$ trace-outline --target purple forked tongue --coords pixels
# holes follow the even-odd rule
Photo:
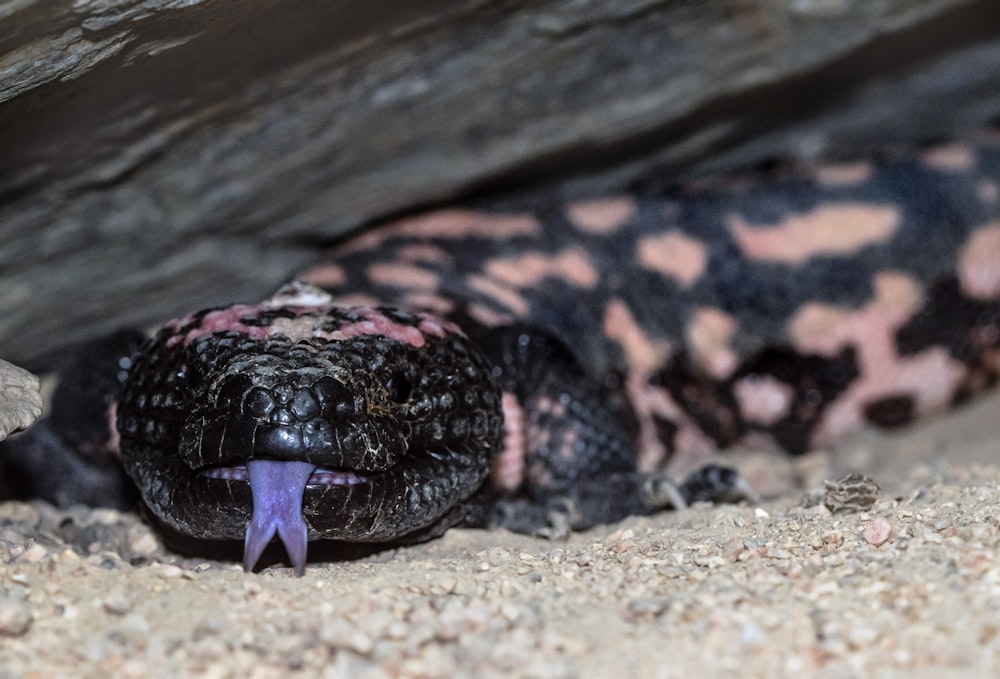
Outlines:
[[[305,568],[308,532],[302,513],[303,496],[306,485],[316,466],[306,462],[297,462],[266,460],[248,461],[247,466],[253,501],[252,517],[247,527],[244,554],[244,566],[247,571],[251,571],[276,533],[284,545],[290,561],[297,574],[302,575]]]

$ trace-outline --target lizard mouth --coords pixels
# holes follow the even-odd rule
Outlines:
[[[243,465],[211,467],[200,472],[201,476],[229,481],[249,482],[252,496],[252,515],[247,525],[244,543],[244,567],[248,572],[253,569],[267,545],[277,536],[281,541],[297,574],[303,575],[307,558],[308,542],[308,526],[302,514],[304,494],[307,486],[352,486],[370,482],[370,478],[351,470],[321,468],[311,463],[299,461],[252,460]]]
[[[299,575],[304,573],[309,541],[325,537],[337,539],[331,532],[346,528],[346,538],[355,541],[378,530],[377,523],[388,513],[370,504],[370,498],[385,495],[407,498],[405,506],[419,522],[420,518],[412,509],[416,502],[435,503],[434,482],[450,473],[477,476],[474,449],[460,446],[435,450],[410,450],[402,463],[389,469],[376,471],[320,466],[315,461],[301,460],[253,459],[221,465],[209,465],[193,471],[192,486],[208,490],[220,482],[228,487],[227,496],[245,498],[246,513],[236,532],[244,544],[244,566],[247,571],[253,570],[267,546],[277,539],[283,544],[290,563]],[[341,512],[337,518],[328,519],[334,512]],[[421,527],[422,521],[413,525],[414,530]],[[479,482],[471,482],[469,488],[477,486]]]
[[[166,325],[139,355],[122,391],[116,423],[121,435],[122,460],[151,512],[172,529],[196,539],[243,541],[245,566],[252,570],[268,543],[281,540],[296,571],[304,569],[308,541],[393,542],[441,532],[467,515],[465,503],[485,482],[502,427],[498,391],[485,358],[459,330],[401,310],[284,304],[269,306],[236,305],[196,313]]]
[[[373,477],[358,472],[354,470],[327,468],[319,466],[314,469],[307,482],[308,486],[356,485],[370,482]],[[246,464],[240,464],[231,466],[215,466],[206,468],[200,471],[199,475],[209,478],[231,481],[249,481],[250,477],[248,468]]]

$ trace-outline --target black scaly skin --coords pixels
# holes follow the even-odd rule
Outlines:
[[[174,341],[200,324],[204,311],[178,326],[166,328],[143,347],[119,400],[118,419],[125,468],[143,492],[144,501],[159,518],[183,534],[201,538],[243,539],[253,503],[247,480],[208,476],[207,471],[240,466],[253,459],[306,460],[322,468],[349,471],[365,477],[350,485],[308,484],[302,506],[310,538],[374,542],[438,533],[463,518],[465,511],[453,511],[483,485],[496,451],[502,423],[497,390],[489,378],[490,367],[461,336],[427,337],[420,348],[376,334],[331,341],[320,337],[294,342],[279,334],[260,342],[238,332],[222,331],[194,338],[189,344]],[[318,327],[336,328],[345,322],[340,311],[326,310],[297,317],[315,316]],[[401,325],[416,325],[413,316],[388,312]]]
[[[1000,339],[1000,294],[970,294],[958,270],[976,234],[1000,228],[1000,143],[995,136],[975,150],[970,163],[906,157],[859,174],[860,179],[827,183],[807,174],[684,193],[627,197],[629,211],[609,229],[583,227],[564,204],[533,205],[533,211],[464,211],[386,225],[334,249],[330,263],[304,275],[345,304],[359,294],[400,328],[420,325],[411,311],[426,310],[457,324],[467,336],[426,337],[425,347],[371,333],[333,342],[309,339],[302,344],[272,336],[264,346],[250,342],[247,333],[295,315],[286,309],[247,309],[239,331],[196,332],[208,311],[169,324],[143,348],[130,372],[117,411],[125,466],[151,509],[174,529],[198,537],[240,539],[250,517],[250,490],[236,469],[248,459],[307,459],[343,479],[358,475],[361,483],[308,484],[302,506],[310,537],[357,541],[392,541],[430,538],[452,525],[497,525],[524,532],[593,525],[696,500],[724,497],[739,482],[729,470],[709,465],[673,489],[660,472],[672,455],[683,455],[696,429],[700,445],[724,447],[761,434],[793,454],[812,446],[827,414],[866,380],[865,346],[853,340],[828,352],[803,350],[790,321],[811,305],[877,317],[880,285],[913,286],[915,305],[891,331],[892,361],[902,362],[938,349],[961,375],[944,399],[958,400],[996,380]],[[821,222],[861,220],[862,241],[840,251],[821,245],[801,261],[755,253],[739,238],[793,225],[802,214]],[[901,384],[850,403],[869,422],[893,426],[915,417],[923,385]],[[641,261],[642,242],[672,233],[705,256],[702,268],[689,279]],[[699,355],[697,318],[707,309],[737,324],[723,347],[735,356],[733,365],[720,371]],[[739,385],[754,380],[779,384],[788,402],[786,410],[764,423],[740,402]],[[514,401],[524,420],[503,439],[501,403]],[[335,331],[349,313],[325,308],[315,322]],[[880,236],[866,236],[876,225],[888,214],[893,226]],[[504,461],[520,460],[523,468],[505,478]],[[650,434],[663,451],[649,456]]]
[[[632,213],[607,234],[579,227],[566,204],[541,200],[526,210],[517,204],[447,215],[437,221],[466,221],[468,235],[456,235],[422,217],[391,224],[332,250],[329,265],[309,271],[304,278],[324,286],[337,299],[361,294],[384,303],[435,308],[474,335],[515,322],[539,329],[567,347],[591,383],[609,386],[609,399],[627,401],[622,387],[630,375],[669,398],[712,448],[725,448],[762,434],[789,453],[800,454],[816,444],[816,432],[831,407],[864,377],[859,347],[848,343],[829,355],[798,349],[789,329],[791,319],[809,304],[855,310],[872,303],[882,274],[913,281],[921,306],[891,337],[897,355],[905,360],[937,346],[968,373],[950,397],[955,402],[995,381],[1000,305],[996,296],[974,299],[961,289],[956,266],[978,230],[1000,229],[1000,135],[993,131],[980,145],[968,147],[971,160],[949,166],[914,153],[893,158],[881,166],[871,165],[862,179],[825,183],[808,171],[696,190],[627,197]],[[865,210],[891,215],[891,233],[841,252],[831,249],[797,262],[751,255],[735,233],[733,223],[741,220],[750,234],[776,229],[801,216],[844,214],[843,231],[869,218]],[[704,247],[704,271],[684,283],[638,261],[642,240],[672,232]],[[738,324],[728,346],[740,362],[722,378],[709,373],[699,359],[690,333],[699,311],[718,311]],[[787,386],[792,393],[789,411],[775,422],[761,424],[748,417],[736,400],[736,384],[747,378],[766,378]],[[619,301],[648,339],[669,346],[665,359],[652,368],[637,368],[620,341],[608,334],[608,308]],[[581,255],[597,276],[579,283],[557,270],[525,285],[509,279],[501,267],[529,266],[526,256],[551,263]],[[882,427],[903,424],[917,417],[917,396],[906,388],[865,405],[862,420]],[[654,425],[667,457],[679,451],[677,422],[653,413]],[[394,279],[386,270],[386,261],[410,271]],[[433,273],[433,286],[421,280],[419,273]],[[475,330],[483,317],[487,330]]]
[[[568,348],[545,331],[528,326],[515,325],[484,333],[480,339],[481,346],[495,367],[494,372],[502,389],[513,394],[529,417],[527,437],[533,432],[545,432],[545,438],[526,450],[525,466],[530,470],[517,496],[504,495],[488,487],[484,491],[493,510],[485,524],[523,533],[530,533],[550,528],[554,514],[565,513],[569,528],[580,530],[602,522],[615,521],[630,515],[643,515],[662,508],[666,504],[649,499],[647,489],[652,476],[636,470],[634,441],[636,425],[623,403],[617,403],[612,392],[589,379]],[[566,411],[553,412],[552,407],[540,407],[540,401],[555,399]],[[560,455],[561,443],[572,436],[571,456]],[[483,525],[469,520],[470,525]]]

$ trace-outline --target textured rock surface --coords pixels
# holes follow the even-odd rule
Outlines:
[[[1000,6],[992,0],[888,0],[878,3],[825,0],[769,3],[557,0],[543,5],[465,0],[448,3],[332,2],[112,1],[53,3],[14,0],[0,3],[0,344],[6,357],[37,368],[63,344],[127,322],[148,323],[203,304],[259,297],[315,255],[321,243],[382,216],[483,190],[558,182],[566,192],[619,188],[657,167],[657,183],[742,167],[770,158],[857,154],[889,143],[952,133],[998,114],[1000,99]]]
[[[42,399],[39,380],[36,376],[6,361],[0,360],[0,441],[11,433],[25,428],[41,415],[42,408]]]

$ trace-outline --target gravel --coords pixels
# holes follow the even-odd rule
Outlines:
[[[0,503],[0,678],[64,676],[89,677],[449,677],[932,676],[989,676],[1000,670],[1000,557],[1000,427],[995,416],[1000,400],[997,396],[901,436],[863,436],[844,448],[785,462],[781,476],[800,481],[759,506],[698,506],[649,518],[636,518],[553,542],[500,532],[454,530],[432,543],[336,562],[311,564],[301,579],[280,565],[249,576],[237,563],[179,556],[166,551],[155,534],[134,515],[80,508],[60,511],[42,503]],[[821,502],[824,479],[835,480],[849,470],[863,471],[882,488],[866,509],[833,511]],[[763,465],[747,457],[749,475]]]

